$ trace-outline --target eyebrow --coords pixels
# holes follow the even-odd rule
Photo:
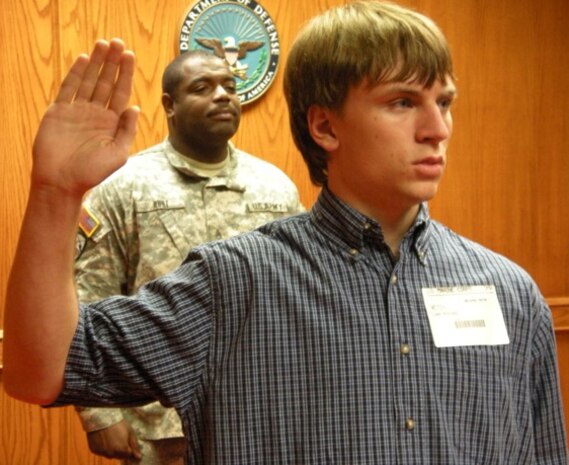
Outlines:
[[[391,83],[384,83],[385,87],[385,93],[401,93],[418,96],[422,93],[424,86],[419,87],[419,85],[410,83],[400,82],[395,82]],[[448,84],[441,89],[441,95],[443,95],[454,98],[456,97],[458,93],[456,88],[453,84]]]
[[[189,84],[205,82],[207,83],[220,81],[223,82],[235,82],[235,77],[231,74],[204,74],[191,77],[188,82]]]

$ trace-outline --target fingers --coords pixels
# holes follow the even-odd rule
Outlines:
[[[114,91],[109,104],[109,108],[119,114],[128,106],[128,102],[130,98],[132,87],[132,81],[134,73],[135,63],[135,58],[133,53],[129,51],[126,51],[121,55],[119,73],[114,86]]]
[[[55,103],[70,103],[75,95],[79,86],[80,86],[83,75],[89,63],[89,57],[83,53],[77,58],[64,79],[61,85],[58,93],[55,99]]]
[[[93,101],[100,104],[100,100],[94,100],[97,95],[96,89],[108,85],[109,69],[118,67],[118,60],[120,60],[120,55],[119,48],[125,49],[122,42],[115,42],[113,48],[109,42],[102,40],[98,40],[95,44],[90,56],[89,63],[85,70],[80,84],[77,90],[75,98],[76,101]],[[113,73],[111,79],[115,78]],[[104,73],[106,69],[106,76]]]
[[[63,81],[55,101],[70,103],[74,100],[80,102],[91,102],[105,108],[109,103],[109,108],[119,114],[127,107],[131,92],[134,69],[134,55],[129,51],[125,51],[124,43],[119,39],[114,39],[109,42],[102,40],[97,41],[90,56],[83,54],[76,59]]]
[[[133,53],[129,51],[125,51],[124,43],[118,39],[113,39],[110,43],[103,67],[100,71],[91,99],[94,102],[106,106],[108,102],[117,99],[119,103],[109,107],[120,114],[127,104],[130,97],[130,93],[132,84],[132,77],[134,73],[134,57]]]

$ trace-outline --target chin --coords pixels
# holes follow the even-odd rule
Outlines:
[[[436,195],[438,191],[438,184],[437,186],[431,187],[426,187],[425,189],[421,189],[420,191],[416,193],[417,195],[415,196],[418,202],[427,202],[433,199]]]
[[[237,132],[237,127],[233,124],[227,124],[212,129],[210,132],[213,137],[224,137],[229,139],[230,138]]]

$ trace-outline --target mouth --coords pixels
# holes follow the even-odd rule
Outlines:
[[[221,121],[225,121],[232,120],[236,117],[235,113],[232,109],[228,108],[224,108],[222,109],[218,109],[208,112],[207,116],[212,119],[214,120]]]
[[[444,157],[441,155],[435,155],[431,156],[428,156],[418,160],[413,163],[415,164],[438,165],[443,165],[444,163]]]
[[[444,158],[441,156],[430,156],[419,160],[413,163],[415,169],[419,176],[423,178],[434,179],[438,178],[442,175],[444,168]]]

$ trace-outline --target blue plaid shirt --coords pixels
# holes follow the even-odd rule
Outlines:
[[[551,314],[533,280],[511,261],[459,236],[429,218],[425,205],[401,244],[400,257],[395,261],[384,242],[380,226],[323,190],[311,212],[271,223],[252,233],[196,248],[178,270],[145,286],[136,296],[111,298],[81,309],[80,324],[69,355],[65,389],[58,402],[90,405],[143,403],[155,398],[178,409],[188,437],[188,464],[261,465],[335,464],[352,465],[568,464]],[[435,348],[421,289],[472,285],[494,285],[510,339],[508,344]]]

